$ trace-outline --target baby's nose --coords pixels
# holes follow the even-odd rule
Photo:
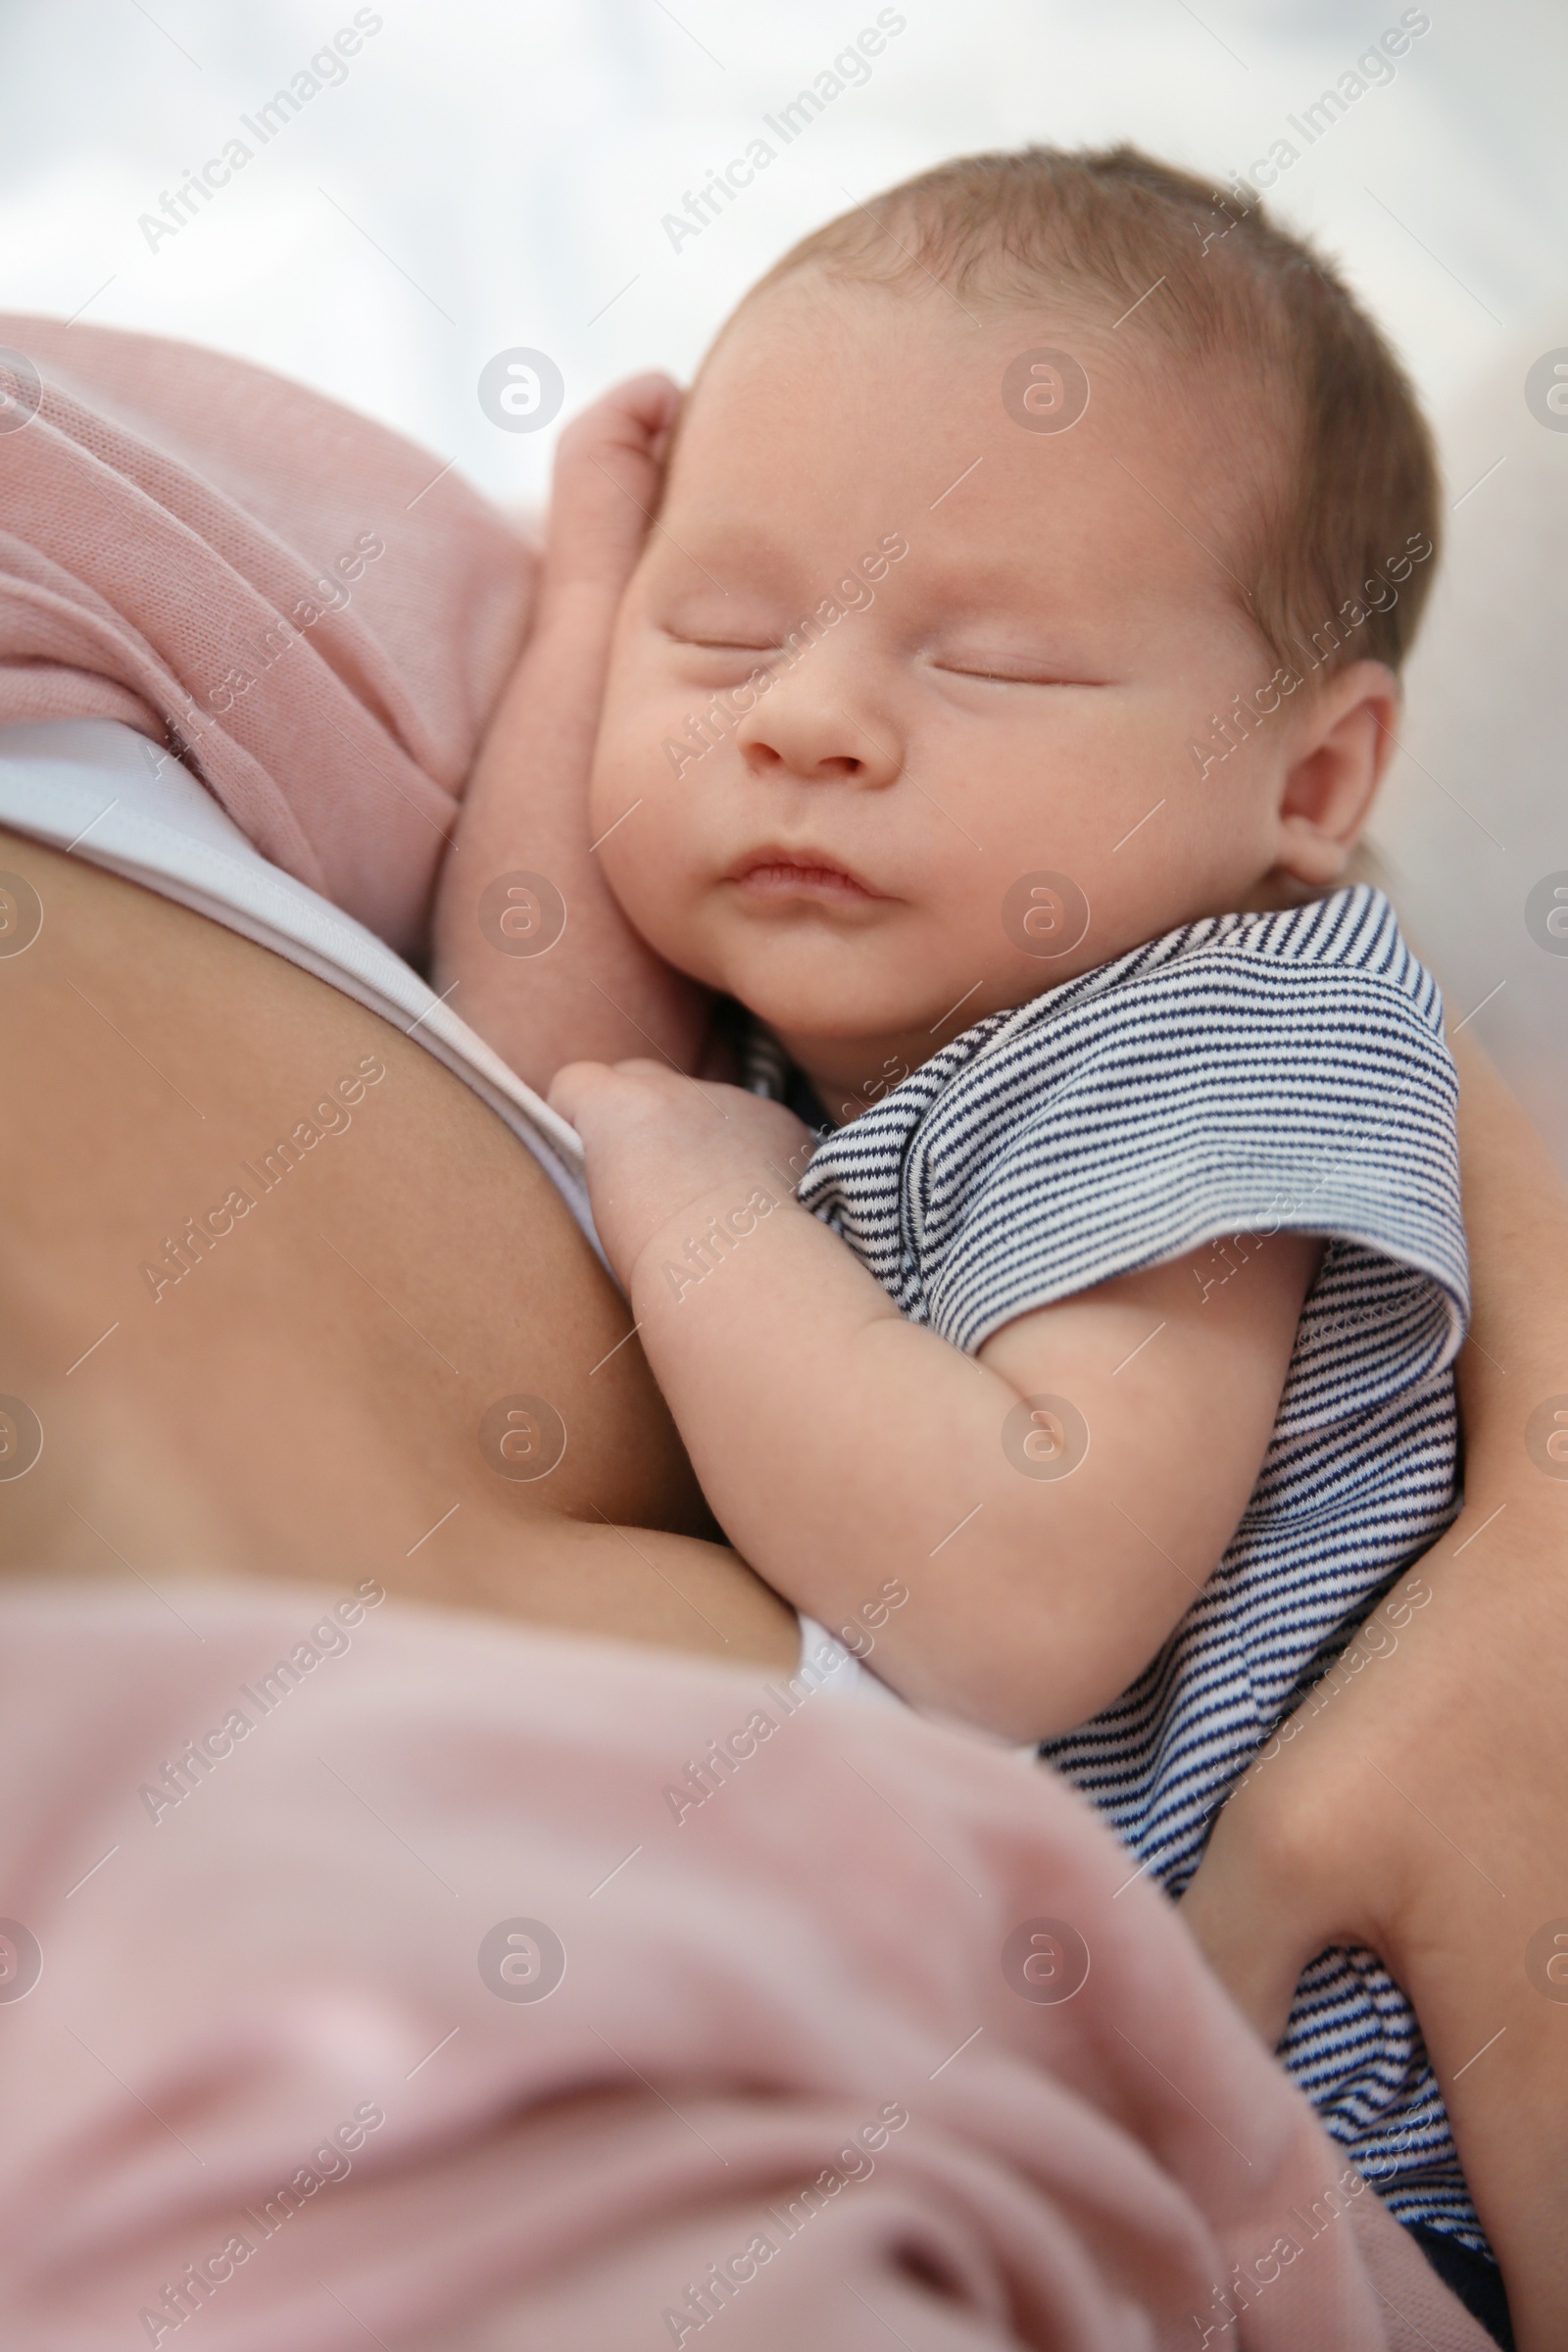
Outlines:
[[[875,788],[894,780],[903,759],[891,726],[880,713],[858,711],[823,680],[815,683],[803,678],[778,680],[737,729],[736,742],[750,770],[757,776]]]

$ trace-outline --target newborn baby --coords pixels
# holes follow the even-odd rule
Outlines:
[[[1448,1057],[1438,992],[1351,858],[1388,755],[1438,526],[1429,433],[1397,364],[1336,277],[1294,239],[1133,152],[1069,158],[1039,150],[952,164],[831,224],[785,258],[726,322],[684,407],[662,377],[627,386],[563,440],[541,616],[500,753],[475,777],[438,910],[439,986],[456,977],[466,1012],[581,1130],[598,1229],[717,1519],[738,1549],[798,1608],[838,1629],[890,1585],[908,1592],[877,1634],[876,1670],[906,1700],[1034,1743],[1108,1814],[1141,1866],[1182,1892],[1220,1804],[1298,1697],[1456,1506],[1452,1360],[1468,1307]],[[1281,2052],[1330,2126],[1403,2221],[1479,2254],[1486,2249],[1411,2010],[1372,1954],[1333,1950],[1302,1977]],[[493,930],[498,888],[514,915],[509,952]]]

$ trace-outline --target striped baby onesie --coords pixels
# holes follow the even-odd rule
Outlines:
[[[1325,1235],[1328,1246],[1303,1306],[1270,1443],[1242,1523],[1200,1595],[1132,1689],[1093,1720],[1043,1744],[1040,1753],[1095,1802],[1173,1896],[1192,1879],[1220,1801],[1399,1571],[1434,1540],[1457,1510],[1453,1357],[1463,1339],[1469,1287],[1457,1174],[1456,1092],[1437,983],[1408,951],[1383,894],[1363,884],[1291,910],[1221,915],[1189,924],[972,1027],[844,1128],[824,1133],[801,1186],[801,1200],[840,1234],[906,1314],[971,1353],[1013,1317],[1117,1275],[1215,1245],[1196,1279],[1218,1281],[1279,1228]],[[1302,1975],[1280,2055],[1328,2127],[1396,2214],[1487,2251],[1411,2007],[1380,1962],[1364,1950],[1330,1949]],[[766,1046],[761,1036],[748,1080],[767,1092]]]

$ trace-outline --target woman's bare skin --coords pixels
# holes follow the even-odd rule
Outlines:
[[[192,1572],[296,1577],[348,1589],[372,1577],[390,1592],[740,1661],[790,1664],[800,1644],[794,1614],[721,1544],[616,1294],[543,1170],[479,1099],[414,1041],[315,977],[205,918],[74,857],[0,831],[0,867],[25,878],[44,906],[43,929],[24,953],[0,958],[0,1094],[9,1107],[0,1153],[0,1391],[29,1405],[44,1430],[43,1451],[26,1476],[0,1478],[0,1566],[169,1581]],[[492,1405],[518,1395],[545,1399],[565,1424],[565,1453],[538,1480],[504,1477],[480,1449],[479,1425]],[[386,1075],[366,1087],[346,1130],[325,1135],[267,1190],[245,1173],[367,1057]],[[256,1200],[181,1278],[154,1290],[165,1244],[240,1187]]]

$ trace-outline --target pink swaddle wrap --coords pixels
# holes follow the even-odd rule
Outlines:
[[[353,914],[404,955],[417,952],[437,865],[484,721],[521,643],[536,560],[522,537],[437,458],[316,393],[226,356],[146,335],[0,314],[0,723],[73,717],[119,718],[158,741],[175,740],[220,804],[269,858]]]
[[[710,2342],[739,2352],[903,2343],[912,2352],[1133,2352],[1204,2343],[1260,2352],[1463,2351],[1486,2343],[1226,2003],[1159,1892],[1128,1879],[1123,1849],[1055,1777],[907,1713],[816,1695],[788,1715],[762,1677],[384,1602],[255,1586],[122,1598],[108,1588],[31,1588],[0,1597],[0,2342],[25,2352],[200,2344],[210,2351],[628,2352]],[[763,1712],[778,1720],[700,1804],[675,1796],[693,1760]]]

